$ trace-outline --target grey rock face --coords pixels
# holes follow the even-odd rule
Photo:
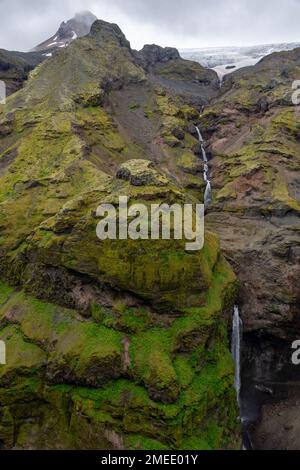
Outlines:
[[[92,24],[92,28],[91,26],[90,36],[95,37],[98,41],[112,39],[113,41],[117,41],[119,46],[130,49],[130,44],[121,30],[117,24],[113,24],[102,20],[98,20]]]
[[[141,51],[135,52],[136,57],[137,61],[143,68],[148,69],[152,66],[158,63],[165,63],[171,60],[180,59],[179,53],[177,49],[169,47],[164,48],[154,44],[152,45],[145,45]]]

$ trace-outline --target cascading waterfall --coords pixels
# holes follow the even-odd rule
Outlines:
[[[204,195],[204,202],[205,206],[207,206],[212,202],[211,195],[211,184],[209,180],[207,179],[207,175],[204,179],[207,183]]]
[[[242,403],[241,396],[241,350],[242,344],[243,324],[241,319],[239,315],[239,309],[237,305],[235,305],[234,308],[232,330],[232,354],[235,366],[235,378],[234,383],[236,391],[238,404],[240,412],[240,420],[242,425],[243,431],[243,450],[249,450],[254,449],[249,432],[247,428],[247,417],[244,413],[244,407]]]
[[[212,201],[212,194],[211,183],[209,179],[209,172],[208,161],[206,153],[204,146],[205,143],[200,130],[196,125],[196,129],[198,134],[199,141],[201,148],[202,155],[204,166],[203,178],[206,185],[206,187],[204,195],[204,204],[206,208]]]
[[[205,149],[204,148],[202,143],[201,147],[203,159],[203,160],[206,164],[208,162]]]
[[[240,418],[243,425],[243,450],[249,449],[253,448],[250,437],[244,424],[244,419],[242,415],[241,402],[241,398],[240,394],[241,390],[241,349],[243,326],[242,321],[239,315],[239,310],[236,304],[234,308],[232,330],[232,354],[235,366],[235,377],[234,384],[236,391],[238,404],[240,411]],[[206,208],[212,201],[212,191],[211,182],[209,178],[209,170],[208,161],[205,149],[205,143],[200,130],[196,125],[196,128],[201,148],[203,163],[203,178],[206,185],[204,196],[204,204]],[[220,84],[222,87],[222,82]]]
[[[201,133],[198,127],[196,125],[197,134],[198,132],[199,142],[201,143],[205,142],[204,141]]]
[[[235,305],[234,308],[233,320],[232,331],[232,354],[235,365],[235,381],[234,381],[239,405],[240,407],[240,400],[241,378],[241,350],[242,328],[243,328],[242,321],[239,315],[239,311],[238,306]]]

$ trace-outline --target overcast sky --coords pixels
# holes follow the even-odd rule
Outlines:
[[[133,47],[139,49],[146,43],[155,43],[165,46],[174,46],[178,48],[191,48],[215,46],[247,45],[277,42],[289,42],[300,41],[300,0],[45,0],[0,0],[0,48],[19,50],[28,50],[54,34],[62,21],[71,18],[76,11],[90,10],[98,17],[107,21],[118,23]]]

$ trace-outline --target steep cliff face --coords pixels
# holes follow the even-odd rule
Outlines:
[[[210,163],[213,185],[213,201],[206,219],[207,226],[219,234],[222,248],[237,273],[240,282],[239,297],[240,310],[244,325],[243,353],[244,387],[242,391],[245,417],[251,419],[260,418],[250,436],[256,449],[298,449],[300,444],[297,435],[297,404],[299,400],[299,367],[292,364],[292,343],[299,339],[300,329],[299,313],[300,295],[299,283],[300,265],[299,212],[300,207],[299,150],[299,132],[300,128],[299,107],[292,104],[293,82],[299,78],[300,50],[296,49],[290,52],[276,53],[263,59],[254,67],[248,67],[226,77],[222,95],[201,115],[200,124],[205,138],[209,140],[212,159]],[[282,422],[291,424],[288,429],[282,427]],[[263,405],[261,416],[259,405]]]
[[[262,330],[282,338],[293,339],[299,330],[299,257],[300,253],[299,236],[300,185],[299,172],[299,109],[292,104],[293,82],[298,77],[300,60],[299,49],[295,51],[271,54],[254,67],[243,69],[229,76],[225,81],[223,95],[203,115],[201,122],[210,140],[211,150],[214,156],[212,163],[214,188],[214,203],[208,218],[213,228],[220,233],[223,246],[234,265],[241,281],[240,297],[246,330]]]
[[[237,287],[236,277],[221,254],[217,237],[207,231],[203,250],[189,253],[185,249],[185,240],[140,240],[100,241],[96,235],[96,209],[102,202],[117,205],[120,194],[129,196],[129,205],[142,202],[148,207],[153,203],[196,202],[195,196],[204,193],[194,125],[199,119],[199,104],[194,106],[179,93],[171,93],[155,80],[155,75],[139,65],[124,35],[116,25],[98,21],[93,25],[90,35],[77,40],[35,69],[24,89],[10,97],[0,116],[0,179],[0,269],[2,282],[0,289],[0,338],[7,344],[7,365],[0,368],[0,443],[3,448],[108,448],[183,449],[237,448],[240,444],[236,399],[233,387],[233,365],[228,346],[228,330]],[[167,83],[180,90],[182,83],[190,87],[189,64],[187,76],[169,76]],[[216,76],[198,67],[205,79],[200,88],[210,90]],[[180,60],[181,75],[185,63]]]

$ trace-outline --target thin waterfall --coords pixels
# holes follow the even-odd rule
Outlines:
[[[232,329],[232,354],[235,365],[235,378],[234,383],[237,395],[238,402],[240,406],[240,400],[241,378],[241,350],[242,330],[243,326],[242,321],[239,315],[239,310],[237,305],[235,305],[234,308],[233,320]]]
[[[212,201],[212,194],[211,183],[209,177],[209,172],[208,161],[206,153],[204,146],[205,142],[202,136],[200,129],[196,126],[195,125],[197,132],[198,136],[200,145],[201,147],[202,157],[204,165],[203,178],[206,185],[206,187],[204,195],[204,204],[206,208]]]
[[[198,127],[196,125],[196,129],[198,134],[199,142],[202,143],[204,142],[202,135]]]
[[[254,449],[253,445],[247,424],[247,417],[244,413],[244,409],[241,398],[241,350],[242,346],[243,324],[239,314],[239,309],[237,305],[235,305],[234,308],[232,328],[232,354],[235,366],[235,377],[234,384],[236,391],[238,404],[240,412],[240,419],[242,426],[243,443],[242,450],[250,450]]]
[[[203,158],[203,160],[206,164],[208,162],[206,154],[206,152],[203,145],[201,145],[201,149]]]
[[[211,184],[209,180],[207,179],[207,175],[206,177],[207,184],[206,187],[204,197],[204,205],[207,206],[212,202],[211,195]]]

